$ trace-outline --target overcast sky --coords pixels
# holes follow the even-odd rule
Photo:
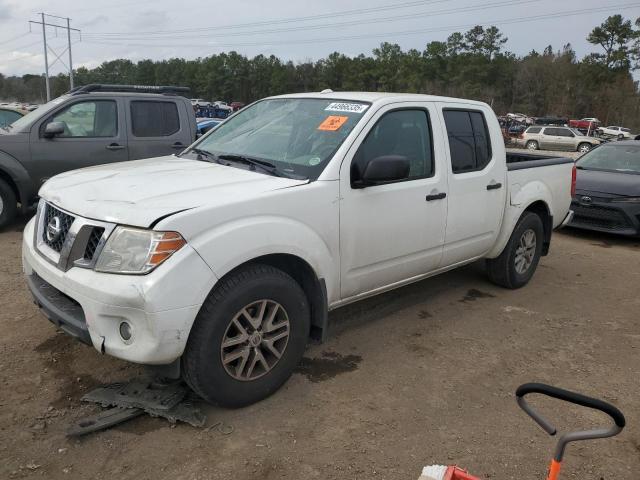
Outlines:
[[[463,31],[474,25],[497,25],[509,39],[505,48],[521,56],[533,49],[540,50],[550,44],[556,49],[569,42],[580,57],[598,49],[586,42],[587,33],[609,15],[619,13],[634,19],[640,16],[640,1],[626,0],[510,0],[349,0],[295,0],[235,0],[225,1],[159,0],[128,2],[121,0],[88,0],[82,3],[77,0],[0,0],[0,74],[40,73],[44,71],[41,27],[36,25],[29,34],[28,20],[39,21],[39,12],[72,18],[71,26],[82,30],[82,41],[76,33],[72,38],[74,66],[94,67],[105,61],[118,58],[140,59],[195,58],[232,50],[251,56],[259,54],[274,54],[284,59],[298,61],[317,59],[337,50],[348,55],[368,54],[382,41],[397,43],[405,49],[415,48],[421,51],[429,41],[445,39],[452,31]],[[47,34],[55,51],[61,52],[66,46],[66,32],[48,27]],[[66,70],[59,61],[51,70],[52,75]],[[47,18],[48,23],[62,23],[66,20]],[[50,63],[56,58],[49,54]],[[62,58],[67,62],[67,53]]]

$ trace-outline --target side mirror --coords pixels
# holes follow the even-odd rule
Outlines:
[[[410,164],[408,160],[405,156],[395,155],[385,155],[373,159],[367,164],[360,180],[357,184],[359,187],[363,187],[397,181],[405,179],[409,177],[410,169]]]
[[[63,134],[65,130],[65,124],[62,122],[51,122],[46,125],[43,133],[44,137],[48,138],[52,138],[57,135]]]

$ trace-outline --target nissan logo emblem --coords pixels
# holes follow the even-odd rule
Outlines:
[[[581,197],[581,203],[586,205],[590,205],[592,202],[592,198],[588,196],[585,196]]]
[[[54,242],[58,240],[61,234],[61,221],[58,216],[54,216],[49,222],[46,227],[46,237],[49,242]]]

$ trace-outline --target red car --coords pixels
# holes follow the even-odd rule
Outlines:
[[[241,102],[232,102],[230,105],[234,112],[239,110],[245,106],[245,104]]]
[[[569,127],[575,128],[580,130],[589,131],[593,131],[600,126],[601,122],[597,118],[589,117],[590,118],[585,118],[578,120],[569,120]]]

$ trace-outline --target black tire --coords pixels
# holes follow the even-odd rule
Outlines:
[[[501,254],[496,259],[487,259],[487,272],[490,280],[497,285],[511,289],[517,289],[522,287],[528,283],[535,272],[541,256],[544,238],[544,232],[542,220],[537,214],[530,212],[525,212],[519,220],[506,246]],[[535,250],[532,261],[527,270],[521,273],[517,271],[515,263],[517,250],[519,248],[521,239],[525,233],[530,230],[534,231],[536,241]]]
[[[1,228],[11,223],[15,217],[17,212],[17,201],[16,196],[13,190],[6,181],[0,178],[0,228]]]
[[[591,144],[586,142],[583,142],[579,144],[577,148],[577,151],[583,153],[583,154],[588,152],[592,149],[592,145]]]
[[[539,145],[537,141],[531,140],[526,143],[526,149],[531,150],[537,150],[539,149]]]
[[[310,331],[310,311],[307,299],[300,285],[285,272],[267,265],[255,264],[241,268],[225,277],[210,293],[197,316],[191,331],[181,363],[183,380],[199,395],[208,402],[231,408],[246,406],[266,398],[280,388],[291,375],[303,356]],[[235,315],[250,304],[261,300],[268,300],[279,303],[285,311],[289,321],[289,336],[281,356],[271,369],[258,378],[250,380],[239,380],[226,371],[222,358],[222,341]]]
[[[623,134],[619,134],[617,138],[618,140],[619,141],[624,140],[624,136]]]

